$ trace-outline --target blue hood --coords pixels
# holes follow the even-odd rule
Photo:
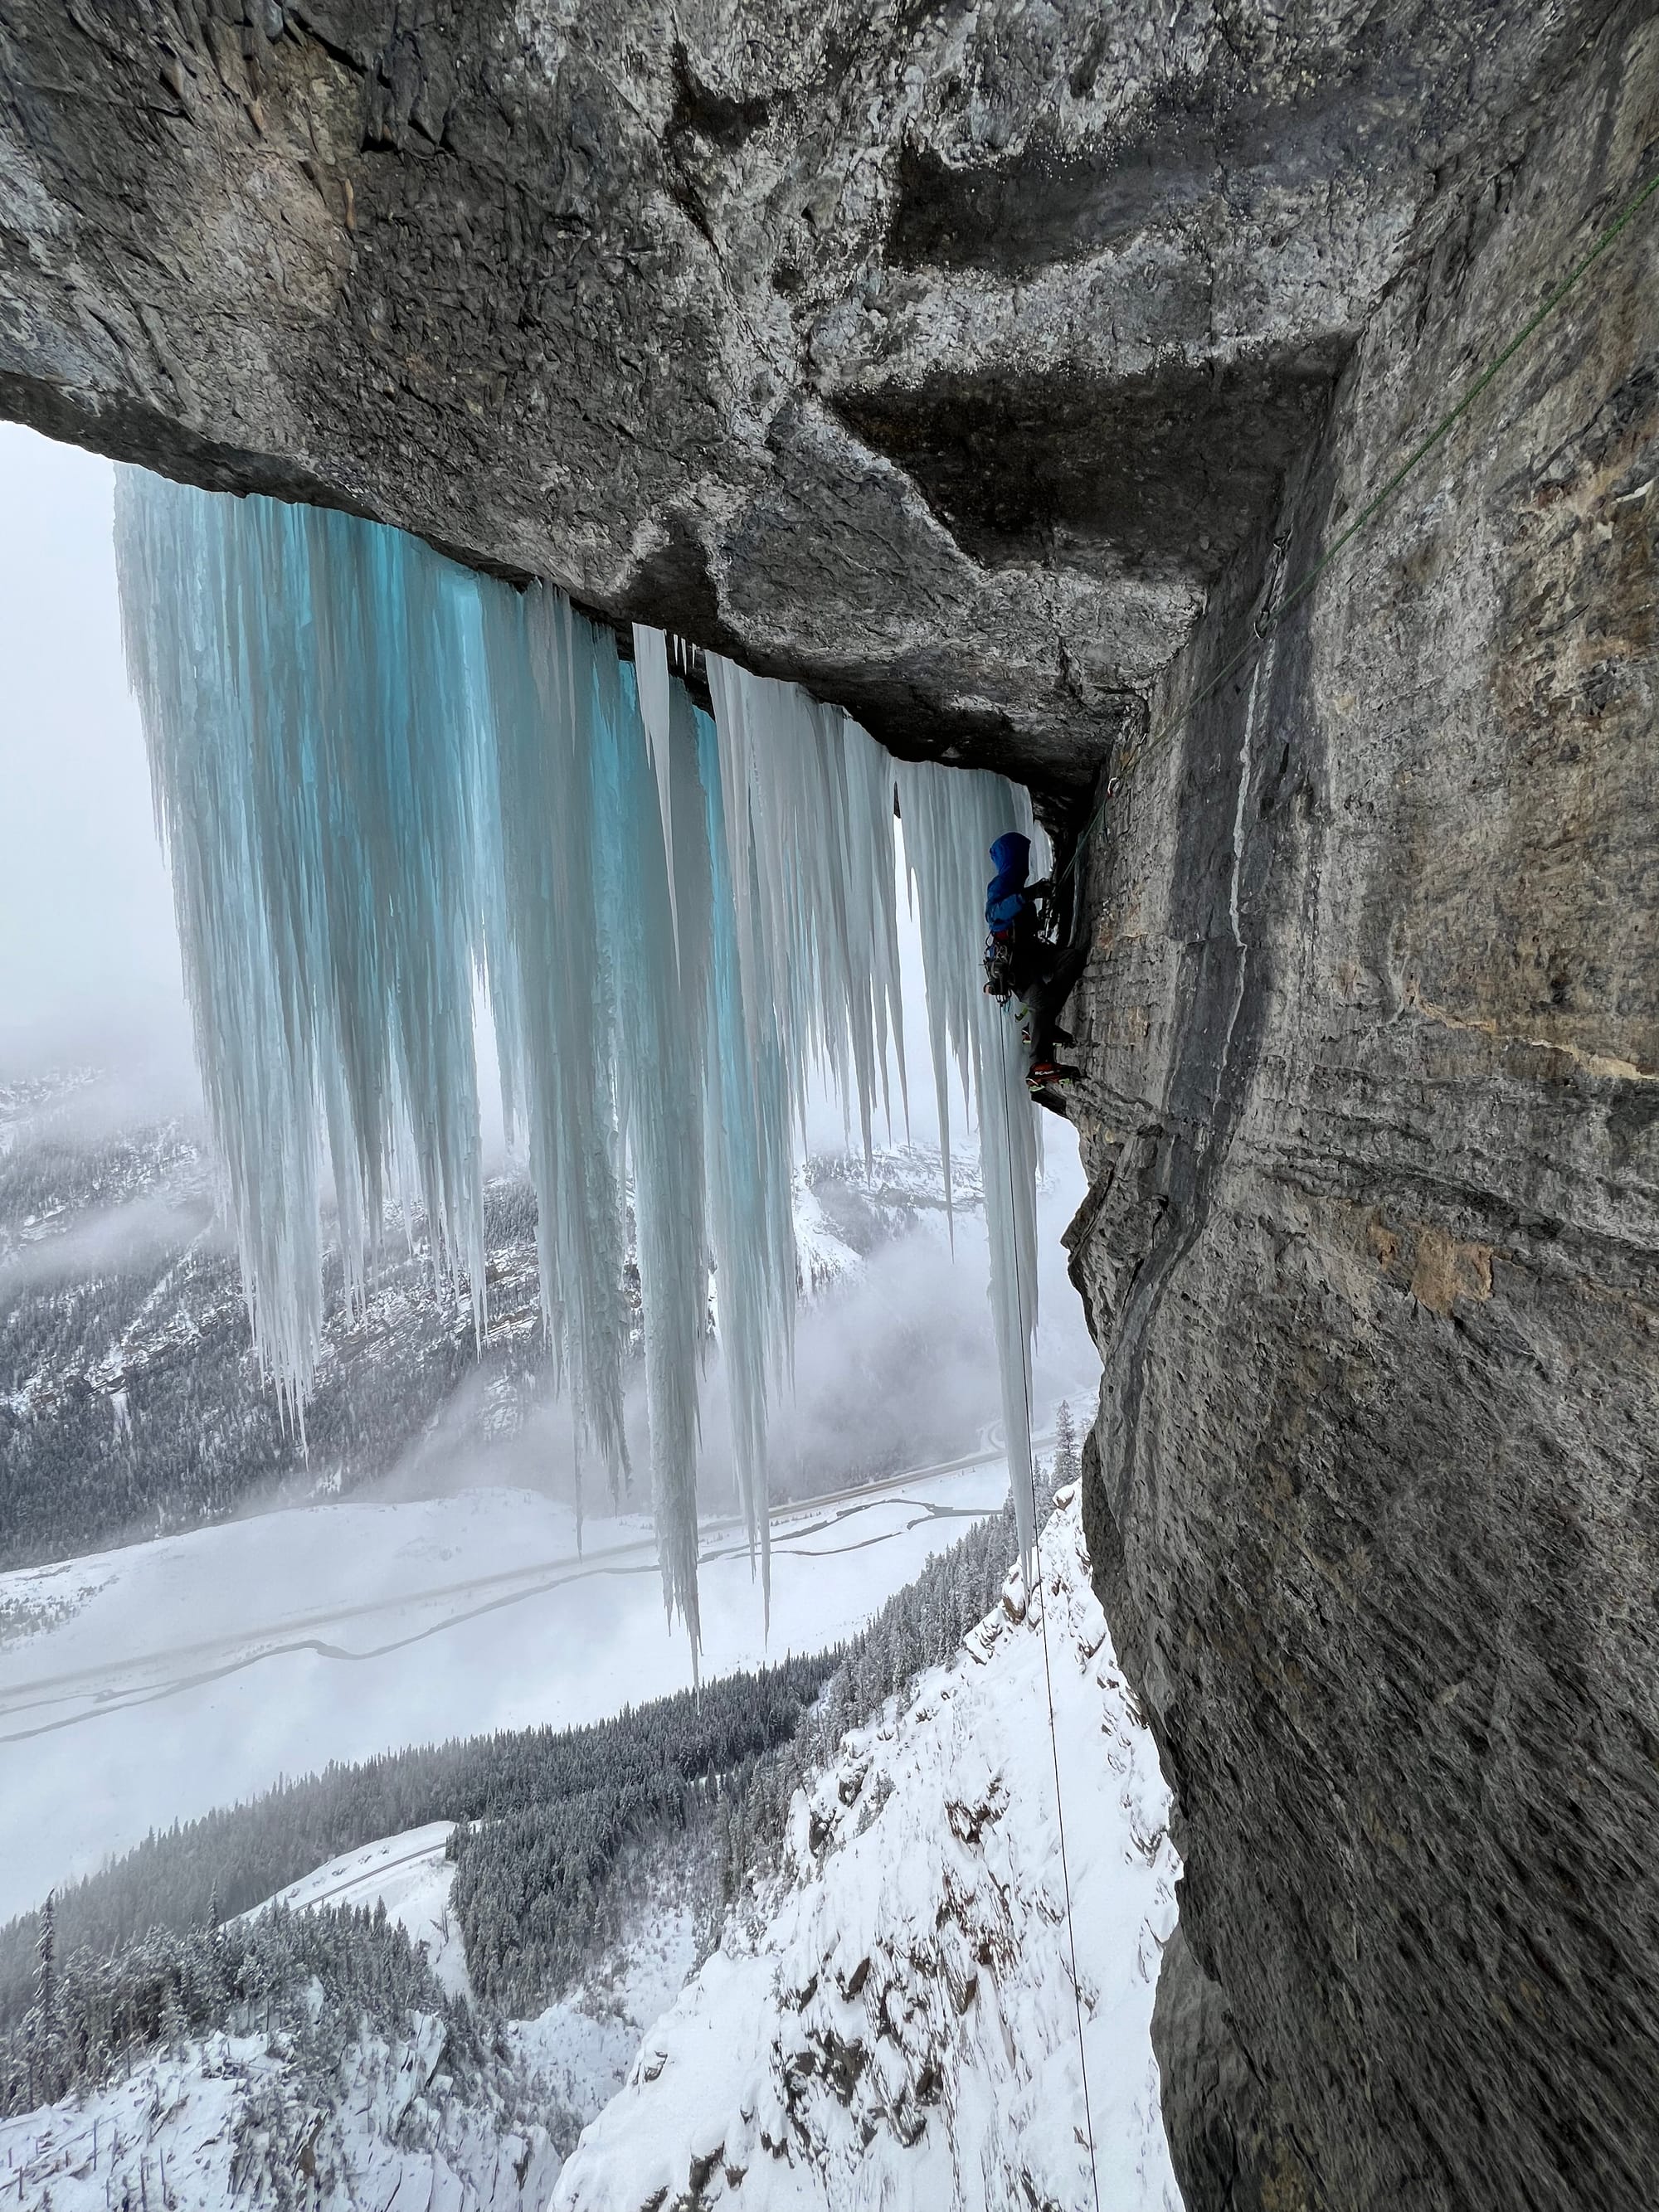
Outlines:
[[[1000,836],[989,848],[989,855],[1000,876],[1017,876],[1020,883],[1024,883],[1029,873],[1030,841],[1019,833],[1009,832]]]
[[[1012,930],[1030,902],[1025,889],[1029,869],[1030,842],[1024,835],[1011,832],[1001,835],[990,848],[990,855],[999,871],[988,887],[986,907],[987,926],[994,937],[1002,937]]]

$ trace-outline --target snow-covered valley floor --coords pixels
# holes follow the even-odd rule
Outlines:
[[[665,1626],[653,1542],[642,1520],[587,1522],[580,1558],[568,1508],[525,1490],[472,1490],[453,1498],[382,1504],[343,1502],[267,1515],[0,1578],[0,1596],[41,1626],[0,1648],[1,1918],[35,1905],[48,1889],[138,1842],[148,1831],[265,1790],[279,1779],[405,1745],[531,1723],[583,1723],[687,1685],[691,1674],[684,1635]],[[1006,1468],[993,1461],[830,1503],[778,1509],[774,1519],[773,1635],[769,1650],[745,1547],[728,1525],[709,1531],[702,1578],[705,1678],[836,1643],[1006,1495]]]

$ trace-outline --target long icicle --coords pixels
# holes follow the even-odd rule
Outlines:
[[[990,842],[1006,829],[1036,835],[1027,794],[992,775],[968,774],[928,763],[898,763],[896,775],[907,866],[919,915],[942,1145],[949,1190],[949,1072],[954,1059],[965,1096],[977,1110],[990,1258],[990,1299],[1018,1542],[1028,1562],[1036,1541],[1034,1479],[1029,1421],[1031,1346],[1037,1319],[1035,1198],[1039,1158],[1036,1113],[1028,1097],[1012,1016],[980,989],[977,966],[963,954],[982,936],[984,888]]]
[[[627,1478],[629,1193],[641,1293],[646,1407],[665,1595],[697,1641],[697,1389],[713,1278],[738,1491],[763,1590],[770,1592],[765,1475],[768,1403],[790,1376],[799,1282],[791,1206],[793,1153],[814,1069],[829,1072],[869,1158],[895,1053],[905,1097],[892,842],[896,780],[927,970],[930,1035],[948,1165],[948,1061],[978,1112],[993,1236],[993,1309],[1022,1543],[1030,1536],[1030,1439],[1014,1417],[1035,1310],[1034,1127],[1006,1021],[977,991],[979,905],[990,837],[1030,821],[1024,799],[995,777],[898,764],[842,713],[709,654],[713,718],[695,708],[656,631],[637,632],[635,668],[619,665],[616,640],[547,586],[522,593],[454,566],[414,540],[338,514],[202,494],[123,471],[117,524],[125,629],[170,856],[199,1053],[257,1342],[290,1413],[301,1413],[321,1339],[321,1136],[325,1133],[349,1299],[364,1295],[388,1197],[407,1183],[418,1200],[434,1270],[486,1321],[473,994],[489,991],[508,1114],[526,1124],[544,1312],[583,1447],[597,1449],[617,1492]]]

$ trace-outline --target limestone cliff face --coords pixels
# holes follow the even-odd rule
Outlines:
[[[1633,2209],[1659,2201],[1659,1769],[1656,1442],[1659,1374],[1659,222],[1613,250],[1567,313],[1453,434],[1389,517],[1168,744],[1124,748],[1089,878],[1096,948],[1084,995],[1091,1198],[1072,1244],[1109,1372],[1087,1489],[1117,1646],[1146,1701],[1186,1821],[1182,1932],[1159,2020],[1170,2125],[1195,2206]],[[1632,16],[1555,103],[1549,130],[1392,292],[1362,338],[1252,560],[1241,560],[1152,708],[1153,725],[1205,685],[1286,581],[1297,576],[1651,163],[1659,128],[1659,21]]]
[[[548,574],[605,615],[652,619],[843,702],[896,750],[994,763],[1033,781],[1057,824],[1107,802],[1080,868],[1095,950],[1078,1002],[1091,1197],[1072,1242],[1108,1374],[1084,1499],[1105,1601],[1180,1802],[1188,1878],[1159,2007],[1167,2114],[1191,2212],[1650,2207],[1659,2199],[1659,1674],[1656,1670],[1659,1246],[1659,213],[1644,216],[1238,678],[1164,734],[1659,158],[1659,27],[1650,0],[1152,7],[713,0],[8,1],[0,15],[0,408],[202,482],[343,501],[508,571]]]

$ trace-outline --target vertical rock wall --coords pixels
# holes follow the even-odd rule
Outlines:
[[[1086,880],[1095,948],[1081,1000],[1089,1201],[1073,1230],[1073,1265],[1108,1364],[1085,1500],[1108,1612],[1179,1796],[1188,1875],[1158,2014],[1168,2119],[1191,2212],[1502,2212],[1650,2208],[1659,2198],[1659,205],[1651,204],[1337,569],[1169,739],[1120,747]],[[1152,731],[1194,696],[1600,230],[1659,156],[1659,19],[1626,9],[1511,170],[1389,292],[1336,386],[1326,428],[1150,710]]]

